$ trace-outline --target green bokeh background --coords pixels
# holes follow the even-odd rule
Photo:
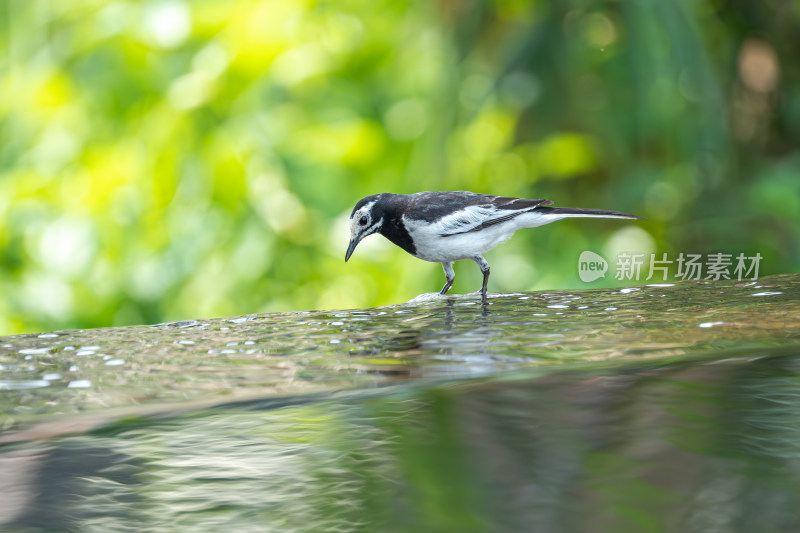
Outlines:
[[[414,259],[377,236],[365,241],[346,265],[347,215],[360,197],[375,193],[457,189],[555,200],[556,205],[617,209],[648,217],[642,223],[572,220],[524,232],[486,256],[493,268],[490,291],[613,286],[613,278],[585,285],[576,276],[580,251],[702,252],[761,253],[761,275],[798,270],[800,257],[800,1],[521,1],[442,0],[429,2],[365,0],[318,1],[272,0],[191,1],[3,0],[0,9],[0,334],[117,325],[279,310],[360,307],[400,302],[442,286],[441,267]],[[481,275],[472,262],[457,263],[454,292],[475,291]]]

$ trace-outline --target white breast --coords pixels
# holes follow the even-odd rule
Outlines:
[[[450,227],[437,222],[431,223],[403,218],[403,222],[413,241],[416,248],[416,256],[424,260],[435,262],[448,262],[471,258],[477,254],[483,254],[510,238],[516,230],[527,227],[535,227],[549,223],[562,218],[556,215],[544,215],[534,211],[522,214],[508,221],[488,226],[479,230],[460,233],[448,236],[442,236]]]

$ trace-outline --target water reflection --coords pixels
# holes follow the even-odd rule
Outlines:
[[[46,528],[58,523],[71,530],[144,530],[179,526],[184,532],[223,527],[294,530],[447,531],[788,531],[800,527],[796,496],[800,490],[800,450],[797,423],[800,407],[800,357],[734,358],[719,362],[634,365],[617,371],[602,369],[561,371],[538,377],[488,378],[422,387],[402,387],[326,401],[301,401],[282,407],[272,401],[256,401],[156,419],[126,420],[100,431],[5,449],[0,457],[6,486],[0,493],[6,503],[0,522],[6,528]]]

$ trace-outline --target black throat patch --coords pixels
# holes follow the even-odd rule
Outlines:
[[[383,223],[379,232],[390,241],[412,255],[416,256],[416,247],[402,220],[403,202],[407,201],[405,195],[387,195],[382,198],[373,206],[372,213],[373,218],[378,217],[383,217]]]

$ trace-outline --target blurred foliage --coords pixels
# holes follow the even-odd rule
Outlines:
[[[376,236],[365,241],[348,264],[343,263],[349,211],[358,199],[371,193],[458,189],[555,200],[555,204],[629,211],[649,218],[641,223],[569,221],[522,233],[490,254],[493,292],[581,286],[575,265],[581,250],[664,252],[761,252],[761,275],[798,270],[800,252],[800,5],[796,2],[600,0],[522,1],[251,0],[211,1],[6,0],[0,4],[0,298],[0,333],[140,323],[275,310],[357,307],[405,301],[444,283],[440,266],[413,259]],[[481,276],[473,263],[457,263],[456,292],[477,290]]]

